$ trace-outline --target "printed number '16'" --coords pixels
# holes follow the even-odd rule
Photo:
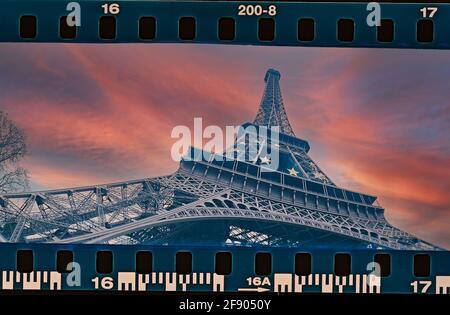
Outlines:
[[[120,13],[120,7],[118,3],[114,3],[110,4],[106,3],[101,6],[103,9],[103,13],[106,14],[111,14],[115,15],[119,13]]]

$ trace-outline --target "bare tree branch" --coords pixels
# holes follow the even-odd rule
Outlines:
[[[19,191],[28,189],[28,184],[29,182],[26,170],[16,165],[21,158],[25,155],[27,151],[24,132],[12,122],[4,112],[0,111],[0,193]]]
[[[23,191],[29,189],[28,180],[28,175],[25,169],[19,167],[11,171],[4,173],[0,171],[0,193],[6,193],[16,191]]]

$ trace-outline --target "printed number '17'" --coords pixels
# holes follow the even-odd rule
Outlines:
[[[438,10],[438,8],[436,7],[423,7],[420,11],[422,14],[423,18],[433,18],[436,13]]]

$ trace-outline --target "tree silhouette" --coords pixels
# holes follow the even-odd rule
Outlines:
[[[22,191],[28,189],[29,180],[28,179],[27,171],[17,165],[20,159],[26,154],[27,150],[24,132],[9,119],[6,113],[0,111],[0,193],[4,193]]]

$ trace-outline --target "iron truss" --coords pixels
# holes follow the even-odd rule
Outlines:
[[[139,243],[129,235],[152,227],[195,220],[222,219],[228,218],[277,222],[309,227],[350,237],[387,248],[400,249],[429,249],[434,247],[422,242],[416,242],[414,237],[393,227],[383,220],[367,220],[300,207],[224,187],[180,170],[171,176],[102,186],[69,190],[7,196],[1,197],[1,215],[2,237],[9,242],[25,241],[29,242],[40,241],[62,243]],[[264,244],[263,239],[254,238],[254,242]],[[8,234],[7,225],[14,227]],[[235,234],[230,229],[230,238]]]

